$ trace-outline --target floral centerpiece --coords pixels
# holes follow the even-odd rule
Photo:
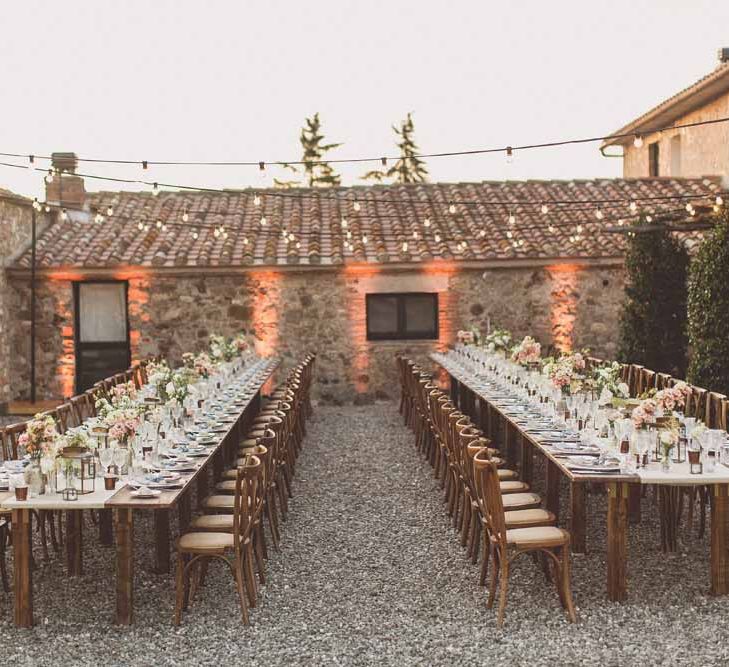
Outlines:
[[[512,336],[510,332],[504,329],[496,328],[485,337],[485,344],[489,352],[494,353],[505,353],[511,344],[512,340]]]
[[[542,373],[549,378],[553,386],[561,390],[563,394],[575,394],[582,390],[585,380],[584,372],[586,367],[585,355],[579,352],[568,355],[564,355],[556,360],[552,359],[547,360],[543,366]]]
[[[634,408],[631,414],[631,419],[635,429],[646,429],[651,425],[655,424],[657,415],[658,403],[652,398],[647,398],[641,402],[638,406]]]
[[[524,367],[528,367],[539,362],[541,357],[541,345],[535,339],[530,336],[526,336],[521,342],[512,348],[511,355],[512,361]]]
[[[630,394],[628,385],[621,381],[621,365],[617,362],[611,362],[613,363],[595,368],[590,379],[591,384],[598,397],[598,401],[600,406],[611,405],[616,407],[628,399]]]
[[[215,372],[215,365],[208,354],[203,351],[194,358],[192,369],[199,377],[207,379]]]
[[[217,362],[231,362],[238,354],[237,349],[231,340],[226,339],[223,335],[213,334],[209,337],[210,345],[209,355],[211,359]]]
[[[194,370],[183,366],[173,371],[165,388],[166,401],[169,403],[176,402],[180,405],[183,405],[185,400],[190,394],[190,385],[194,383],[198,377]]]
[[[457,333],[457,341],[462,344],[473,344],[477,341],[473,331],[469,330],[459,330]]]
[[[109,437],[118,441],[124,444],[135,434],[140,424],[141,419],[139,409],[135,406],[111,406],[102,417],[101,421],[103,426],[107,429]]]
[[[243,354],[248,351],[251,347],[247,337],[245,333],[241,333],[233,337],[232,344],[236,351],[239,356]]]
[[[148,383],[156,387],[157,396],[163,401],[168,400],[166,394],[165,388],[171,380],[172,372],[166,361],[156,362],[150,363],[148,370]]]
[[[38,461],[43,457],[56,455],[57,451],[59,435],[54,419],[49,415],[43,415],[39,413],[33,419],[28,422],[25,432],[19,437],[18,444],[25,449],[26,453],[34,460]]]

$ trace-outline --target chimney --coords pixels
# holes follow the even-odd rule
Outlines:
[[[46,176],[46,199],[49,203],[72,209],[83,209],[85,201],[85,190],[83,177],[76,175],[77,158],[75,153],[61,152],[55,152],[51,154],[52,161],[53,175],[50,182]]]
[[[724,64],[729,62],[729,47],[725,47],[718,50],[718,59],[720,64]]]

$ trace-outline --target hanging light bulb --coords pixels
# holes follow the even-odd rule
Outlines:
[[[581,234],[583,230],[583,226],[580,224],[578,224],[576,228],[577,233],[580,234]]]
[[[359,202],[355,200],[353,204],[353,209],[355,212],[359,212],[361,208],[361,207]]]
[[[213,233],[215,238],[217,238],[220,236],[220,232],[218,228],[216,226]]]
[[[425,228],[426,228],[430,227],[431,223],[430,218],[426,217],[424,220],[423,224]]]
[[[633,144],[635,148],[641,148],[643,145],[643,139],[641,135],[640,134],[636,134],[633,141]]]
[[[436,243],[440,243],[441,242],[441,238],[440,234],[436,233],[434,237],[434,239]]]
[[[624,220],[619,218],[617,222],[618,226],[623,226],[624,224]]]
[[[144,230],[145,232],[149,231],[150,227],[148,223],[145,223],[144,226]]]
[[[520,247],[524,245],[525,242],[524,239],[520,239],[518,242],[518,244]]]
[[[366,234],[362,236],[362,242],[365,246],[367,244],[368,240],[368,238]]]
[[[604,216],[604,215],[601,208],[600,209],[599,205],[595,212],[595,216],[598,220],[602,220]]]
[[[347,218],[342,218],[341,221],[341,227],[346,230],[348,223],[349,222],[345,219]]]
[[[259,163],[259,169],[261,172],[265,171],[265,162],[261,161]]]
[[[629,208],[632,213],[635,213],[637,210],[637,204],[635,201],[631,201],[630,205],[629,203]]]
[[[222,234],[223,239],[227,239],[228,238],[228,234],[227,231],[223,231]]]
[[[261,199],[258,194],[256,194],[253,200],[254,206],[259,207],[261,204]]]
[[[508,218],[508,223],[513,226],[514,225],[516,221],[516,217],[513,212],[510,212]]]
[[[574,236],[570,236],[569,239],[570,243],[574,243],[575,242],[575,238]]]
[[[156,227],[161,230],[162,224],[161,220],[157,219],[156,222]]]
[[[406,241],[402,243],[402,251],[405,252],[403,253],[408,252],[408,245],[407,241]]]
[[[555,232],[555,228],[553,224],[549,224],[548,226],[548,230],[550,233],[554,233]]]
[[[513,150],[511,146],[507,146],[506,149],[506,160],[507,164],[512,164],[513,162]]]
[[[414,239],[418,239],[418,233],[416,229],[414,232],[413,230],[413,237]]]
[[[63,221],[67,220],[68,216],[67,212],[65,208],[62,208],[60,216]]]
[[[143,170],[147,170],[148,166],[148,162],[145,160],[140,164],[142,164],[142,168]]]
[[[155,196],[155,197],[159,195],[159,187],[157,182],[154,182],[153,185],[152,195]]]
[[[53,179],[53,173],[52,169],[49,169],[48,172],[44,178],[44,179],[46,183],[51,183]]]
[[[141,222],[139,222],[137,226],[140,232],[144,230],[144,224]]]
[[[456,207],[454,204],[450,204],[448,209],[450,214],[455,214],[456,212]]]
[[[351,239],[352,237],[352,233],[351,231],[347,231],[347,235],[346,233],[347,239]]]
[[[98,223],[102,223],[104,220],[104,218],[102,214],[97,212],[97,213],[95,216],[95,222]]]
[[[685,206],[686,211],[690,213],[692,211],[693,207],[691,203],[689,201]]]
[[[192,233],[192,237],[195,241],[196,240],[199,238],[199,235],[197,231],[193,231]]]
[[[722,197],[720,196],[722,195],[717,195],[715,200],[715,204],[720,207],[722,206],[724,202]]]
[[[541,213],[546,215],[549,211],[548,205],[543,203],[541,206]]]
[[[163,232],[167,230],[167,226],[164,222],[161,226],[161,231],[163,231]]]
[[[249,239],[246,237],[243,238],[243,243],[244,245],[248,245],[249,243]]]
[[[646,222],[651,223],[653,219],[651,215],[647,215],[646,218]]]
[[[260,224],[263,228],[264,227],[267,225],[267,220],[265,216],[262,216],[260,220]]]
[[[479,235],[481,238],[485,237],[486,233],[486,231],[485,229],[481,229],[479,233]]]
[[[189,215],[186,210],[183,213],[182,218],[182,222],[185,223],[189,221]]]
[[[507,230],[506,234],[509,239],[513,238],[513,234],[511,230]]]
[[[106,213],[108,217],[109,217],[113,216],[114,210],[112,205],[109,205],[106,210]]]
[[[295,246],[297,250],[301,248],[301,243],[297,241]]]
[[[381,163],[382,167],[386,167],[387,165],[387,158],[385,157],[381,157]]]
[[[292,242],[296,239],[295,238],[294,234],[289,234],[288,239],[291,243]]]

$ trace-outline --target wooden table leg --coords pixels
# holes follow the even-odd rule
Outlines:
[[[178,504],[179,532],[182,533],[188,528],[191,520],[191,502],[190,491],[186,490],[180,497]]]
[[[99,533],[99,540],[102,545],[107,546],[111,546],[113,543],[113,519],[111,510],[103,509],[98,511],[98,519],[99,523],[98,527]]]
[[[585,482],[570,482],[570,498],[571,516],[570,523],[571,545],[573,553],[586,553],[586,518],[587,512],[586,503]]]
[[[660,485],[657,487],[659,498],[660,530],[661,534],[661,545],[663,553],[675,553],[678,549],[678,533],[679,511],[678,507],[681,489],[679,487],[664,485]]]
[[[546,460],[546,505],[548,510],[555,514],[559,521],[560,499],[560,487],[561,473],[557,466],[550,460]]]
[[[521,480],[531,485],[533,480],[533,458],[534,452],[530,442],[520,434],[519,434],[518,438],[520,450],[521,465],[520,463]]]
[[[154,572],[157,574],[168,574],[170,571],[170,509],[159,509],[154,511],[155,537],[155,563]]]
[[[134,575],[133,510],[128,508],[121,508],[116,511],[116,547],[117,557],[116,606],[115,623],[121,625],[131,625],[133,621],[133,597]]]
[[[206,467],[199,472],[197,479],[197,505],[198,511],[202,511],[202,503],[209,493],[208,476],[208,471]]]
[[[627,557],[628,497],[628,484],[624,482],[610,482],[608,486],[607,543],[607,586],[608,598],[612,601],[622,602],[627,598],[627,574],[626,561]]]
[[[67,569],[69,576],[80,576],[83,572],[83,513],[79,510],[69,510],[65,512],[66,524],[66,539],[65,543],[66,547]]]
[[[33,627],[33,598],[31,556],[32,535],[31,522],[31,511],[27,509],[13,509],[12,518],[14,565],[14,594],[15,600],[14,619],[16,627],[29,628]]]
[[[514,450],[514,435],[511,427],[509,423],[505,421],[503,425],[503,436],[504,448],[503,452],[506,458],[507,464],[510,468],[514,468],[516,461],[516,456]]]
[[[727,551],[729,544],[729,485],[723,484],[714,484],[712,488],[713,502],[711,513],[711,582],[710,591],[712,595],[726,595],[729,591],[729,555]]]

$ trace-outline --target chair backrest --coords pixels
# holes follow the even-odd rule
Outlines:
[[[251,455],[246,457],[245,463],[237,468],[234,501],[233,526],[234,544],[237,556],[241,556],[244,543],[250,536],[253,525],[256,508],[255,503],[258,496],[258,481],[262,471],[261,461],[257,456]]]
[[[499,478],[496,464],[487,458],[483,450],[474,457],[474,466],[477,471],[479,482],[478,488],[483,496],[483,514],[489,534],[489,539],[502,547],[506,547],[506,526]]]
[[[6,426],[4,430],[6,441],[6,445],[9,456],[6,459],[18,460],[19,456],[19,450],[18,441],[20,437],[27,430],[27,422],[21,422]]]
[[[727,415],[725,409],[727,397],[725,395],[715,392],[708,392],[706,397],[705,422],[709,428],[716,429],[727,430]]]
[[[56,421],[59,433],[63,434],[71,428],[80,424],[81,422],[77,420],[74,409],[71,403],[67,402],[60,405],[55,409],[56,417]]]

